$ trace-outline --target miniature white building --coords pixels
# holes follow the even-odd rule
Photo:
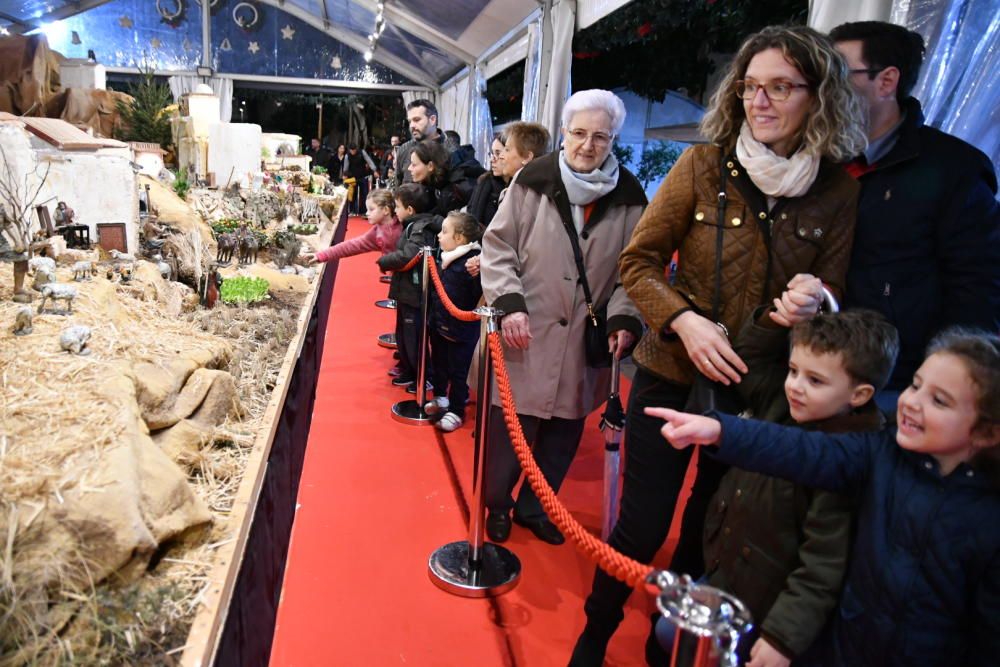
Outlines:
[[[165,152],[157,143],[139,142],[127,142],[132,151],[132,158],[134,162],[140,166],[140,173],[148,175],[154,178],[158,178],[165,166],[163,159]]]
[[[106,72],[104,66],[87,59],[73,58],[66,58],[59,64],[60,84],[64,89],[71,88],[94,89],[106,90]]]
[[[97,243],[102,229],[119,234],[123,226],[127,250],[131,252],[138,248],[138,200],[136,174],[131,165],[131,151],[127,144],[109,139],[95,138],[59,119],[17,117],[0,112],[0,144],[7,164],[1,167],[6,172],[8,164],[14,174],[27,181],[32,193],[47,170],[47,177],[34,204],[47,206],[53,221],[57,203],[64,200],[75,213],[74,223],[88,225],[91,242]]]
[[[207,84],[199,84],[195,91],[181,96],[179,103],[180,118],[173,118],[172,126],[177,153],[179,169],[191,168],[200,179],[212,174],[217,185],[225,185],[230,182],[238,182],[245,187],[249,186],[255,173],[260,172],[261,148],[261,129],[258,124],[220,123],[220,101]]]

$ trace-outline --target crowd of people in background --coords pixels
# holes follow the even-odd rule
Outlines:
[[[912,97],[925,50],[920,35],[885,22],[843,24],[827,36],[805,27],[769,27],[749,37],[729,65],[700,124],[707,142],[685,150],[648,205],[642,186],[611,150],[627,115],[621,99],[606,90],[581,90],[566,101],[558,142],[537,122],[512,122],[491,143],[487,171],[455,132],[439,129],[437,108],[427,99],[407,104],[408,142],[394,135],[378,166],[380,189],[363,195],[372,231],[316,255],[318,262],[375,250],[397,305],[398,365],[389,371],[393,383],[416,394],[423,293],[419,267],[403,270],[422,246],[434,246],[448,297],[466,311],[483,301],[499,309],[505,358],[524,433],[549,484],[557,491],[576,454],[586,419],[607,398],[610,356],[632,356],[636,367],[629,398],[621,511],[608,543],[630,557],[649,564],[667,537],[691,458],[690,444],[711,445],[701,452],[670,568],[731,591],[752,610],[756,628],[740,645],[740,657],[753,667],[801,665],[987,665],[1000,650],[1000,469],[1000,211],[994,167],[981,150],[924,124],[919,102]],[[485,472],[486,530],[491,541],[504,543],[517,523],[548,544],[565,541],[526,482],[514,496],[520,471],[495,394]],[[436,296],[429,312],[431,398],[424,407],[446,433],[463,424],[479,327],[453,319]],[[570,658],[571,666],[601,665],[631,589],[598,569],[584,607],[586,622]],[[649,665],[668,665],[672,630],[653,619],[644,657]],[[325,157],[337,178],[359,177],[367,166],[353,145]],[[820,312],[831,294],[845,307],[842,313]],[[797,429],[722,416],[721,410]]]

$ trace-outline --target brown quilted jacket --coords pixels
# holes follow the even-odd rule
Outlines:
[[[710,318],[713,304],[720,167],[727,169],[727,201],[724,213],[720,321],[735,335],[756,307],[772,301],[796,273],[809,273],[822,279],[840,298],[851,249],[859,185],[837,165],[823,160],[813,186],[801,197],[779,199],[769,213],[765,196],[756,188],[734,155],[720,162],[721,148],[702,144],[688,149],[678,160],[645,211],[619,261],[620,273],[625,289],[642,314],[649,327],[633,354],[637,364],[655,375],[682,384],[692,383],[695,371],[679,338],[667,328],[680,313],[692,309]],[[674,251],[679,251],[678,267],[674,286],[668,283],[667,269]]]

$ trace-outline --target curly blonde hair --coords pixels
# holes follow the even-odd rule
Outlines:
[[[736,95],[736,82],[743,79],[752,58],[759,53],[772,48],[780,50],[787,61],[798,69],[810,87],[815,106],[807,117],[801,135],[803,147],[837,162],[845,161],[861,153],[866,147],[865,118],[860,99],[849,83],[846,63],[826,36],[806,26],[770,26],[751,36],[743,43],[711,99],[709,107],[701,122],[701,132],[713,143],[728,151],[734,150],[745,117],[744,101]]]

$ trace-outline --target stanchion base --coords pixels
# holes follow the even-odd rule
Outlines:
[[[479,598],[497,596],[512,590],[518,583],[521,570],[521,563],[516,555],[504,547],[488,542],[483,544],[481,566],[472,570],[469,561],[470,544],[466,541],[445,544],[432,553],[428,562],[428,572],[432,582],[441,589],[458,596],[470,598]]]
[[[391,276],[389,275],[384,275],[380,276],[379,281],[382,283],[391,283]]]
[[[380,308],[391,309],[396,309],[397,305],[395,299],[383,299],[375,301],[375,306]]]
[[[415,400],[405,400],[397,403],[392,406],[392,418],[398,422],[415,425],[422,425],[431,426],[433,422],[430,417],[423,410],[421,405]]]
[[[395,333],[386,333],[378,336],[377,344],[382,347],[392,349],[397,349],[397,345],[395,335]]]

